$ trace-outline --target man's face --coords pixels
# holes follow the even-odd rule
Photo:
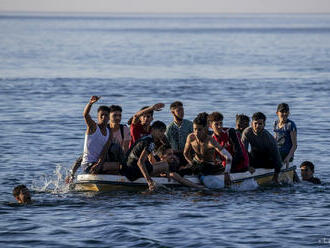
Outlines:
[[[16,198],[19,203],[31,203],[31,198],[29,190],[26,188],[25,188],[21,190],[20,193],[17,198]]]
[[[257,120],[253,120],[252,123],[252,128],[255,133],[258,134],[262,132],[265,126],[265,123],[263,119],[259,119]]]
[[[144,115],[140,116],[140,119],[141,125],[145,126],[143,125],[149,126],[150,124],[153,120],[153,115],[150,113],[145,113],[147,114],[142,114]]]
[[[312,178],[313,177],[313,173],[311,169],[307,166],[302,166],[301,169],[301,176],[303,180],[307,180]]]
[[[164,155],[163,156],[162,160],[166,160],[169,164],[170,163],[178,162],[178,158],[177,157],[174,153],[173,149],[167,149]]]
[[[207,133],[207,128],[202,126],[202,125],[193,124],[193,132],[198,139],[203,139],[201,138],[205,137],[206,131]]]
[[[223,121],[212,121],[211,123],[211,127],[214,132],[214,133],[218,135],[220,133],[221,133],[223,126]]]
[[[163,129],[155,129],[151,132],[153,133],[153,137],[157,140],[163,140],[165,135],[165,131],[167,130]]]
[[[172,114],[179,118],[179,119],[183,119],[184,117],[184,110],[183,106],[179,106],[173,109],[172,110]]]
[[[240,130],[241,131],[245,131],[243,130],[249,126],[249,121],[243,120],[241,120],[236,123],[236,128]]]
[[[110,115],[110,123],[116,124],[120,124],[122,116],[122,113],[119,111],[113,111],[115,112],[111,112]]]
[[[109,112],[105,111],[102,111],[102,110],[98,112],[98,124],[104,125],[108,124],[109,120]]]
[[[289,111],[284,110],[280,110],[282,111],[276,112],[276,113],[280,121],[282,121],[286,122],[288,118],[289,114]]]

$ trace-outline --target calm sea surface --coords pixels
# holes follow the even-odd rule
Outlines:
[[[330,183],[329,174],[330,121],[330,15],[82,15],[2,14],[0,16],[0,206],[0,247],[275,247],[295,247],[330,246]],[[272,132],[277,103],[288,102],[291,108],[291,116],[298,128],[298,149],[295,156],[295,166],[306,160],[314,161],[317,175],[324,183],[319,186],[304,184],[274,188],[259,188],[255,190],[227,190],[206,195],[193,190],[166,191],[150,195],[122,192],[103,194],[70,192],[63,182],[67,170],[82,151],[85,126],[81,112],[92,94],[103,96],[98,104],[120,104],[123,108],[123,122],[142,106],[162,102],[167,105],[163,111],[155,113],[155,119],[170,123],[169,104],[176,99],[184,102],[186,119],[192,119],[200,112],[221,111],[224,115],[225,126],[233,126],[237,112],[251,115],[257,111],[263,111],[268,117],[266,127]],[[25,183],[32,190],[34,203],[29,206],[17,206],[11,194],[14,185]],[[96,116],[96,105],[91,114]]]

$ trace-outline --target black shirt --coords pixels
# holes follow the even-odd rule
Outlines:
[[[136,141],[127,153],[127,160],[126,158],[127,163],[125,164],[129,165],[130,164],[137,163],[144,149],[146,149],[146,151],[148,155],[152,152],[154,151],[155,147],[154,140],[152,136],[150,135],[146,135],[148,136],[145,136]]]
[[[307,180],[304,181],[308,181],[314,184],[321,184],[321,182],[319,178],[313,177]]]

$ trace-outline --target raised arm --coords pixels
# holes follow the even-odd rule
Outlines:
[[[87,104],[84,109],[83,116],[85,120],[87,126],[87,130],[86,132],[87,134],[91,134],[95,132],[96,130],[96,124],[93,120],[90,115],[91,106],[101,98],[97,96],[92,96]]]
[[[132,120],[132,124],[137,124],[139,120],[139,117],[146,113],[147,113],[151,111],[160,111],[165,105],[162,103],[158,103],[145,109],[139,111],[134,115]]]

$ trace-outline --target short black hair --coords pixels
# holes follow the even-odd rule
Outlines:
[[[103,105],[99,107],[97,111],[98,114],[100,111],[108,112],[109,114],[110,111],[108,106]]]
[[[117,105],[112,105],[110,106],[109,107],[109,112],[111,113],[117,111],[122,112],[122,110],[121,106]]]
[[[286,103],[280,103],[277,108],[277,112],[289,112],[289,105]]]
[[[199,125],[203,125],[201,126],[206,127],[208,123],[208,114],[205,112],[201,112],[203,113],[199,113],[195,119],[194,118],[193,124]]]
[[[261,112],[257,112],[253,114],[252,119],[254,121],[262,119],[262,120],[266,121],[266,116]]]
[[[170,109],[174,109],[178,107],[183,107],[183,103],[180,101],[176,101],[174,102],[170,105]]]
[[[160,121],[155,121],[151,126],[152,131],[154,129],[162,130],[166,130],[166,124],[164,122]]]
[[[208,121],[212,122],[215,121],[223,121],[223,117],[224,118],[222,114],[219,112],[214,112],[209,115],[208,116]]]
[[[24,185],[20,185],[16,186],[13,190],[13,195],[14,197],[18,197],[21,191],[21,190],[26,189],[28,188]]]
[[[315,167],[313,163],[309,161],[305,161],[301,163],[300,168],[304,166],[309,167],[314,174],[314,167]]]
[[[237,114],[236,117],[236,122],[250,122],[250,118],[246,115],[242,114]]]

